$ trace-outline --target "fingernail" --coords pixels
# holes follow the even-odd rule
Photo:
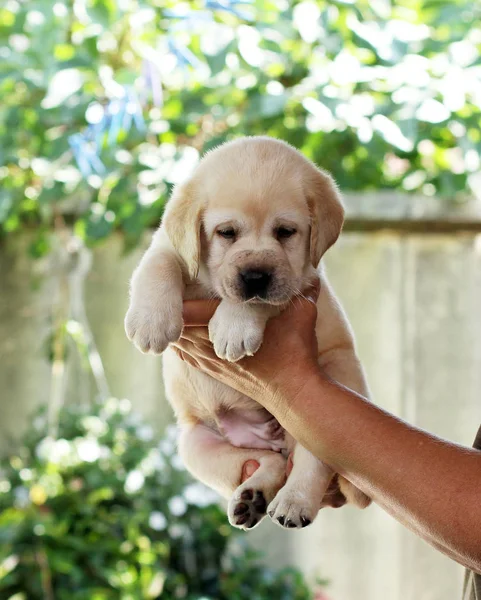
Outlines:
[[[316,303],[320,293],[320,281],[316,280],[313,284],[309,291],[306,298],[312,302]]]

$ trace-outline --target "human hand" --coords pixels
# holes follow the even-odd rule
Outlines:
[[[317,361],[317,342],[315,332],[317,313],[316,303],[319,293],[318,283],[302,297],[296,297],[280,315],[268,321],[261,347],[253,357],[247,357],[234,363],[225,361],[217,357],[209,339],[207,325],[217,306],[215,301],[185,301],[184,306],[184,329],[180,339],[173,347],[179,357],[194,367],[259,402],[272,412],[274,408],[282,408],[281,398],[293,398],[302,388],[311,375],[319,372]]]

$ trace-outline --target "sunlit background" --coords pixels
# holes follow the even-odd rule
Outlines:
[[[326,258],[328,274],[352,321],[375,401],[394,413],[441,436],[469,445],[481,420],[481,168],[481,5],[471,0],[200,1],[132,0],[3,0],[0,7],[0,361],[0,598],[7,600],[131,600],[149,599],[228,600],[280,599],[355,600],[452,600],[460,595],[462,570],[399,526],[379,508],[324,510],[313,526],[301,532],[283,531],[268,522],[247,535],[232,530],[215,496],[187,476],[175,452],[175,428],[163,391],[160,359],[139,354],[125,339],[123,328],[129,277],[161,215],[172,186],[187,177],[205,151],[235,136],[265,134],[286,140],[334,175],[344,193],[347,212],[345,233]]]

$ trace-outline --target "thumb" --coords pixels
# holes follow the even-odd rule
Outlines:
[[[309,301],[315,304],[316,304],[320,294],[321,285],[319,277],[318,279],[317,277],[308,289],[305,294],[305,298]]]
[[[219,304],[219,302],[214,300],[190,300],[184,301],[183,308],[183,312],[184,326],[188,327],[193,326],[204,326],[208,324]]]

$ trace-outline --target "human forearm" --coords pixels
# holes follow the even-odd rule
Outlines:
[[[283,394],[264,402],[287,430],[312,452],[369,495],[398,520],[442,551],[466,566],[481,572],[481,534],[479,528],[472,525],[481,522],[481,510],[479,500],[481,493],[481,453],[446,442],[408,425],[349,391],[325,379],[319,374],[312,374],[301,387],[290,378],[283,388]]]

